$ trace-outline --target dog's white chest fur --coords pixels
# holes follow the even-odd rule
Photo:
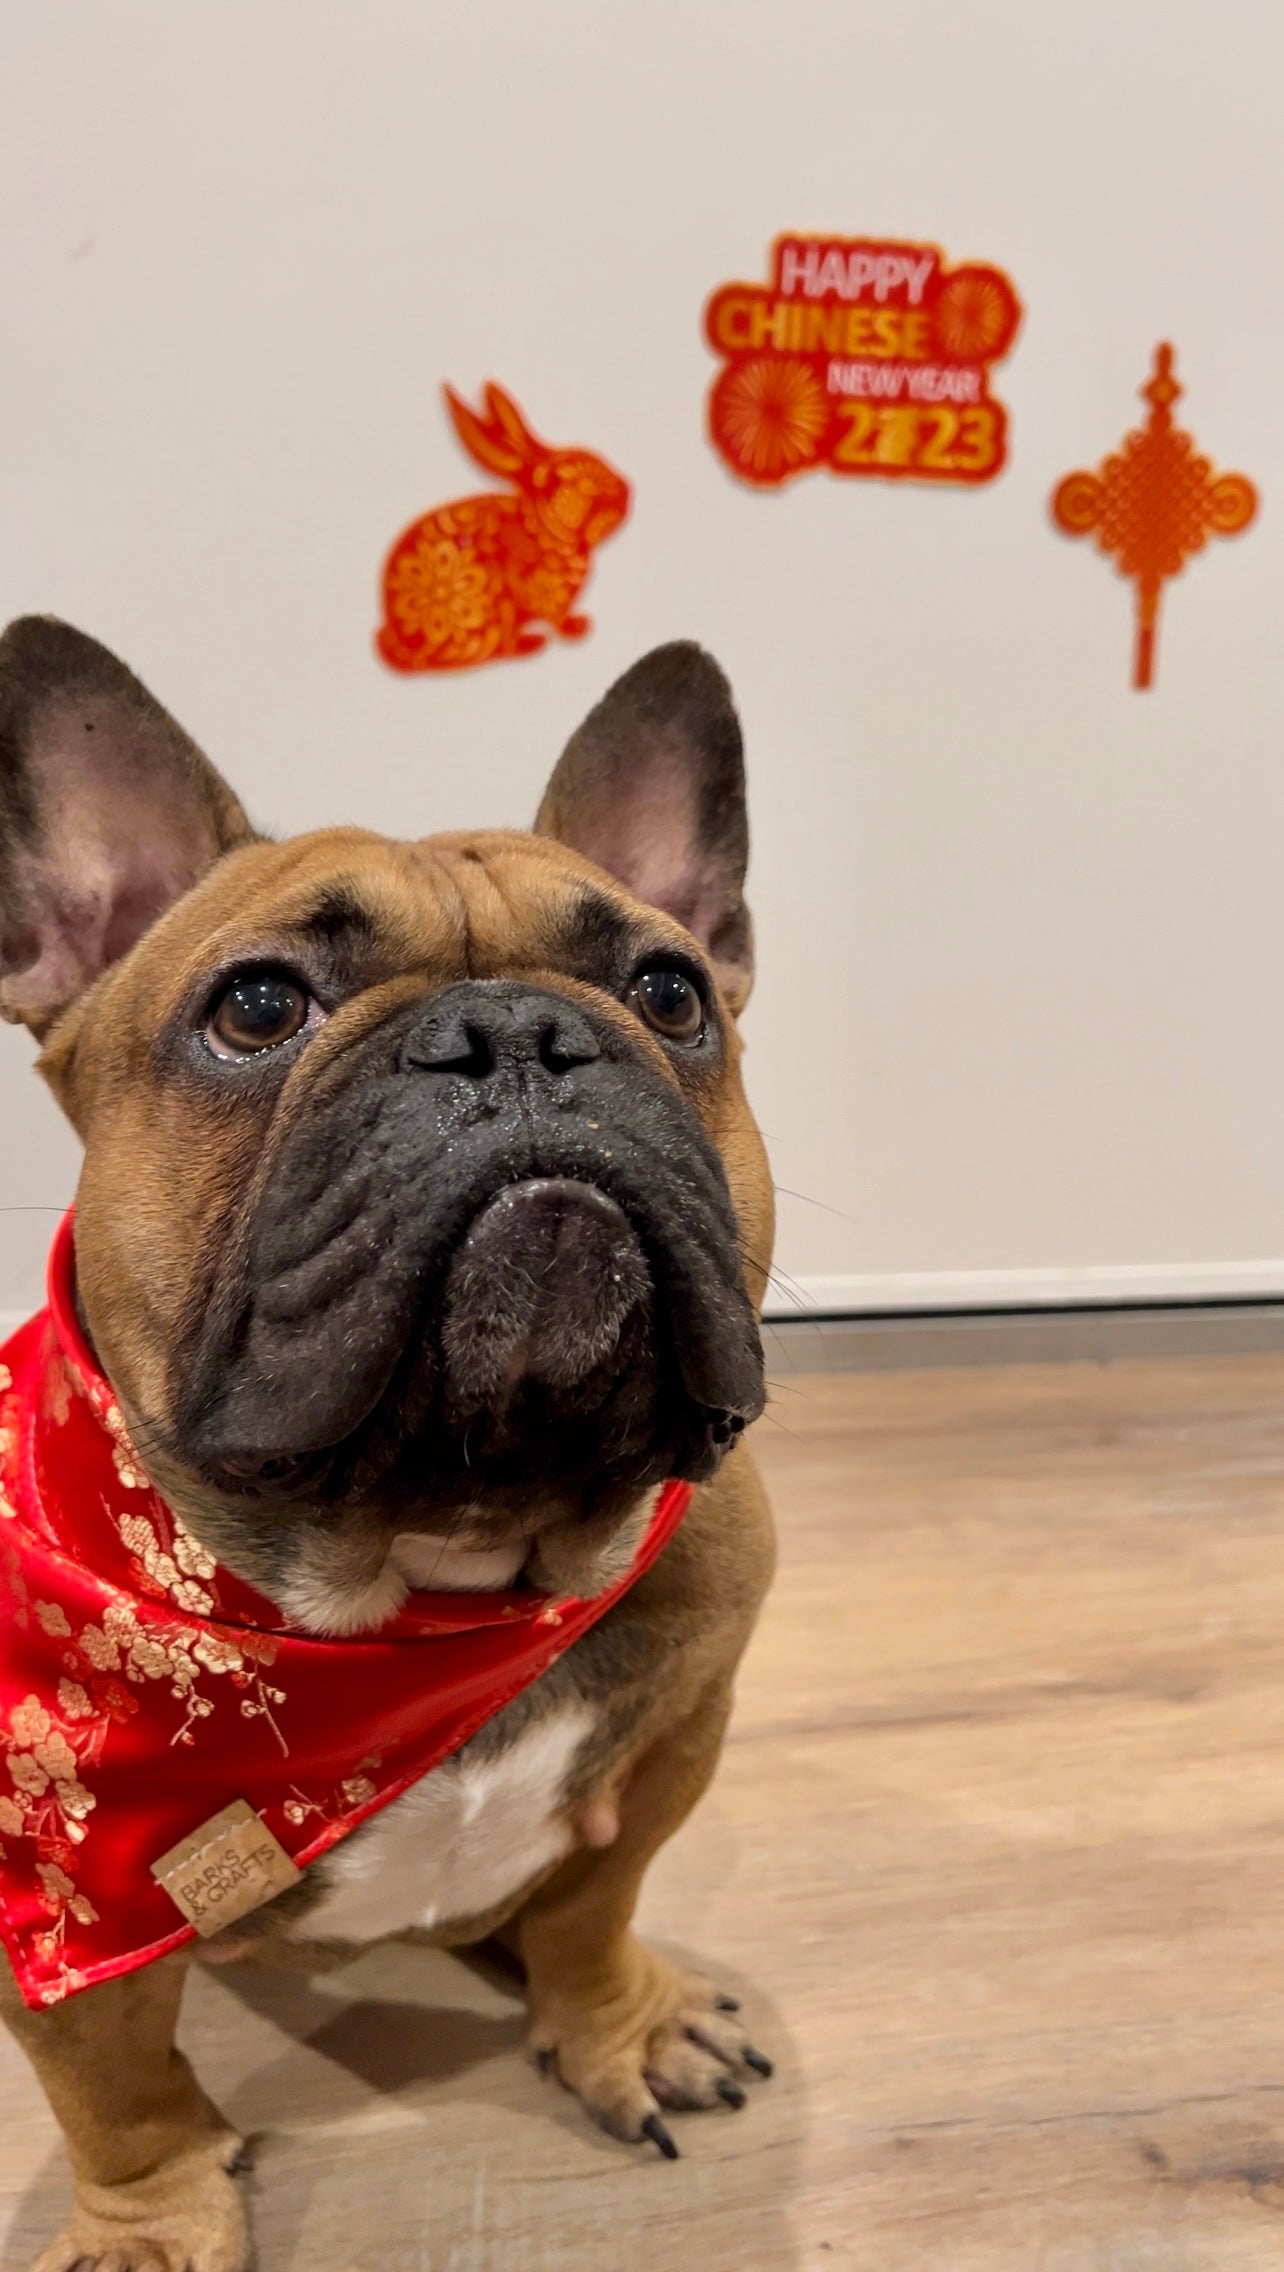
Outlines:
[[[502,1903],[538,1873],[570,1852],[575,1840],[564,1800],[570,1769],[596,1715],[579,1703],[542,1717],[497,1756],[477,1764],[456,1758],[443,1763],[380,1813],[362,1833],[325,1857],[327,1891],[299,1923],[299,1936],[364,1941],[411,1927],[427,1929],[481,1916]]]

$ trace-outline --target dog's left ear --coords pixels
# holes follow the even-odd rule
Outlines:
[[[42,1041],[63,1009],[88,988],[222,853],[253,839],[254,832],[233,793],[171,716],[111,653],[86,635],[53,618],[27,617],[12,623],[0,639],[0,1016],[26,1024]]]
[[[729,685],[715,661],[694,643],[678,642],[652,650],[618,680],[572,738],[551,778],[535,822],[536,831],[576,849],[623,883],[635,897],[672,915],[692,933],[708,955],[732,1012],[742,1009],[752,985],[752,927],[743,894],[749,847],[742,736]]]

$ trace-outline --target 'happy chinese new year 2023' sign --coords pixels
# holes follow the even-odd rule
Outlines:
[[[724,361],[709,397],[709,434],[732,473],[753,485],[771,487],[821,466],[841,475],[977,484],[993,479],[1006,459],[1006,412],[989,391],[989,367],[1010,348],[1022,313],[1013,285],[998,268],[968,264],[949,269],[937,247],[909,243],[788,235],[776,240],[768,284],[731,283],[715,291],[704,310],[707,342]]]

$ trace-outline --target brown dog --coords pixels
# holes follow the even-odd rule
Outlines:
[[[311,1635],[369,1635],[424,1588],[592,1598],[626,1573],[666,1477],[698,1484],[672,1542],[606,1615],[448,1758],[227,1935],[235,1953],[274,1936],[346,1945],[416,1926],[455,1946],[501,1932],[526,1970],[531,2045],[612,2133],[675,2151],[659,2109],[743,2104],[739,2076],[770,2071],[714,1988],[649,1951],[630,1930],[644,1869],[708,1785],[724,1733],[733,1675],[771,1574],[771,1521],[740,1431],[763,1403],[756,1319],[772,1236],[771,1182],[741,1084],[736,1018],[751,984],[740,730],[724,678],[695,646],[657,649],[617,683],[567,746],[532,832],[394,841],[346,828],[270,843],[172,719],[110,654],[64,624],[26,618],[0,640],[0,1006],[42,1042],[41,1069],[86,1145],[74,1240],[79,1318],[152,1484],[198,1552],[278,1606],[281,1625]],[[240,2272],[248,2246],[233,2170],[240,2149],[173,2046],[186,1950],[33,2011],[5,1980],[0,1999],[64,2129],[76,2175],[76,2207],[41,2272]]]

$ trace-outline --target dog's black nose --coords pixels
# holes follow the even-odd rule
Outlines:
[[[458,985],[433,999],[416,1019],[401,1047],[402,1068],[457,1073],[482,1081],[515,1068],[539,1066],[552,1076],[562,1075],[601,1056],[600,1047],[586,1018],[571,1004],[549,990],[481,980]]]

